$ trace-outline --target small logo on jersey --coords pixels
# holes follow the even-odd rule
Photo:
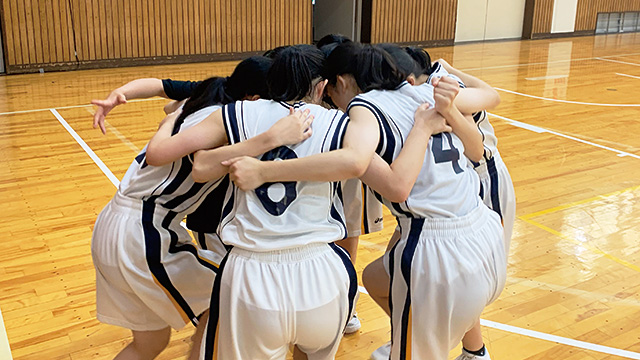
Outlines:
[[[375,225],[376,224],[377,224],[383,221],[383,218],[381,217],[374,220]]]

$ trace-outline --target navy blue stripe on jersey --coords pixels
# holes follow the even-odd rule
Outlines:
[[[195,235],[198,244],[202,249],[207,250],[206,238],[206,234],[202,232],[193,232],[196,236]]]
[[[210,306],[209,308],[210,312],[206,330],[203,341],[205,342],[205,348],[204,359],[209,360],[214,360],[214,353],[216,353],[216,333],[218,329],[220,310],[220,294],[221,282],[228,257],[230,252],[227,252],[220,264],[218,273],[214,281],[211,297]]]
[[[327,131],[323,140],[321,148],[323,152],[324,151],[326,150],[326,144],[328,137],[330,133],[331,132]],[[336,117],[341,113],[336,111],[333,118],[331,120],[329,128],[333,128],[333,124],[336,118]]]
[[[484,187],[481,181],[480,183],[480,190],[479,195],[481,199],[484,199]]]
[[[367,192],[368,190],[366,185],[362,183],[363,203],[363,214],[362,219],[364,234],[369,234],[370,230],[369,227],[368,214],[367,209],[368,211],[368,206],[367,199],[368,201]]]
[[[236,103],[231,103],[224,106],[222,111],[223,121],[227,137],[229,144],[234,144],[241,141],[240,139],[236,113]]]
[[[154,216],[155,203],[146,201],[143,202],[142,223],[145,239],[145,253],[148,266],[155,279],[168,293],[192,322],[197,325],[196,315],[182,296],[172,283],[161,261],[161,237],[153,222]]]
[[[149,197],[147,200],[153,202],[159,197],[163,195],[167,195],[171,194],[177,190],[191,174],[192,170],[192,165],[187,156],[180,159],[180,164],[176,175],[160,194]],[[169,180],[177,162],[174,162],[169,176],[154,190],[154,192]]]
[[[342,214],[338,211],[335,205],[335,201],[340,201],[343,205],[343,196],[341,186],[341,182],[334,182],[331,187],[335,190],[331,193],[337,194],[338,200],[336,200],[336,196],[333,197],[330,214],[332,218],[338,222],[341,226],[345,235],[344,239],[348,236],[347,232],[347,228]]]
[[[195,183],[189,190],[184,193],[180,195],[175,197],[163,204],[164,207],[168,209],[174,209],[178,206],[185,202],[189,199],[195,196],[207,183]]]
[[[348,109],[357,106],[361,106],[366,108],[372,112],[378,121],[380,133],[380,138],[376,152],[390,165],[393,161],[393,157],[396,144],[396,138],[393,133],[389,124],[389,120],[379,108],[374,104],[366,100],[356,97],[350,102]],[[401,142],[403,141],[401,135],[400,137]]]
[[[490,178],[490,182],[491,192],[490,194],[491,198],[492,208],[500,217],[503,221],[503,216],[501,210],[499,198],[499,180],[498,171],[495,163],[495,159],[493,157],[487,161],[487,167]]]
[[[214,273],[218,271],[215,265],[206,261],[199,256],[197,249],[192,243],[186,243],[178,244],[178,235],[175,231],[171,230],[171,225],[175,219],[178,213],[171,211],[170,210],[162,221],[161,226],[169,233],[170,237],[169,253],[176,254],[180,252],[187,252],[192,254],[197,260],[203,266],[208,268],[214,272]]]
[[[144,169],[144,168],[149,165],[146,162],[146,151],[142,151],[138,156],[136,156],[135,160],[138,164],[142,164],[141,168]]]
[[[334,132],[329,151],[330,150],[336,150],[343,147],[342,146],[347,127],[349,119],[347,114],[343,114],[343,116],[339,119],[336,127],[336,131]]]
[[[414,217],[412,213],[407,210],[403,209],[400,203],[394,203],[392,202],[391,204],[394,210],[398,213],[408,218],[412,218]]]
[[[358,283],[356,271],[348,253],[345,249],[339,246],[334,243],[329,243],[329,246],[333,249],[343,262],[349,278],[349,286],[348,295],[349,309],[348,314],[343,331],[346,327],[351,319],[351,316],[353,312],[355,300],[357,294],[358,288]]]
[[[402,254],[400,267],[402,274],[407,286],[407,292],[401,322],[402,331],[401,336],[400,359],[403,360],[407,358],[407,345],[408,327],[411,304],[411,276],[413,259],[425,219],[423,218],[412,220],[409,234]]]
[[[390,295],[388,301],[389,308],[392,315],[394,307],[393,304],[394,299],[393,292],[393,286],[395,271],[395,253],[400,241],[397,241],[393,246],[389,252],[389,273],[390,277],[389,286],[389,293]],[[392,326],[391,327],[391,339],[394,339],[394,332],[393,321],[391,321]],[[400,232],[402,235],[402,228],[400,228]]]
[[[231,193],[229,198],[224,205],[224,207],[221,215],[221,219],[225,219],[232,211],[234,207],[235,197],[236,186],[232,183],[230,183],[229,189],[227,190],[231,192]],[[227,219],[226,223],[220,223],[220,228],[224,227],[227,224],[234,218],[232,217],[228,219]]]

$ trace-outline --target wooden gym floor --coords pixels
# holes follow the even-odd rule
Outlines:
[[[502,103],[491,118],[499,138],[499,148],[513,178],[518,199],[517,217],[511,248],[507,285],[501,297],[483,313],[485,341],[494,360],[544,359],[640,359],[640,121],[640,33],[548,40],[483,43],[431,49],[433,58],[444,57],[455,66],[487,81],[501,91]],[[93,107],[87,105],[92,98],[104,98],[109,91],[135,78],[150,77],[199,80],[212,75],[229,75],[235,62],[99,70],[0,77],[0,199],[0,232],[5,238],[0,243],[0,309],[13,359],[111,359],[129,340],[129,330],[100,324],[95,318],[94,272],[90,252],[90,238],[95,218],[114,193],[117,183],[134,157],[152,135],[163,116],[164,99],[132,102],[110,113],[107,136],[91,128]],[[364,359],[389,338],[389,323],[364,292],[356,306],[363,324],[361,332],[344,337],[337,359]],[[393,217],[386,215],[384,232],[363,237],[358,256],[358,271],[381,254],[394,225]],[[170,345],[159,359],[185,359],[192,327],[176,332]],[[0,325],[0,359],[9,359],[3,330]]]

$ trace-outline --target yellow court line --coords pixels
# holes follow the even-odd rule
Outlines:
[[[528,214],[527,215],[519,216],[522,220],[527,220],[536,217],[552,213],[574,207],[580,205],[599,200],[601,200],[627,192],[634,191],[640,189],[640,185],[632,187],[606,194],[600,195],[590,198],[582,200],[569,203],[551,208]]]
[[[579,241],[574,238],[564,234],[551,228],[539,223],[524,217],[518,217],[522,220],[526,222],[550,233],[563,239],[574,243],[594,253],[598,254],[616,262],[626,267],[635,271],[640,272],[640,266],[635,265],[605,252],[598,248],[587,244],[587,243]]]

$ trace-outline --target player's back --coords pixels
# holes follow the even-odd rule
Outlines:
[[[479,195],[479,182],[477,176],[464,157],[464,146],[461,140],[453,133],[434,134],[429,140],[429,144],[420,173],[406,202],[396,203],[381,199],[394,215],[404,217],[425,217],[432,218],[464,216],[477,207],[480,202]],[[390,163],[397,158],[409,133],[413,127],[415,110],[424,102],[434,106],[433,87],[428,84],[412,86],[405,82],[397,90],[375,90],[359,95],[351,102],[350,106],[363,106],[370,109],[377,117],[381,130],[379,146],[376,151],[386,162]]]
[[[285,182],[264,184],[255,190],[246,192],[238,189],[234,186],[230,187],[226,198],[219,233],[223,241],[227,244],[254,251],[269,251],[296,247],[314,243],[328,243],[344,238],[346,232],[344,222],[340,187],[339,183],[320,182]],[[320,106],[298,102],[293,105],[296,109],[309,109],[314,118],[312,136],[299,144],[279,147],[262,155],[260,159],[264,161],[274,161],[304,157],[340,148],[348,117],[339,111],[326,109]],[[223,117],[230,144],[244,141],[266,131],[280,119],[288,115],[292,105],[286,103],[266,100],[245,101],[227,105],[223,109]]]
[[[168,164],[160,166],[151,166],[146,163],[146,146],[133,161],[122,180],[118,189],[119,193],[130,198],[153,202],[175,212],[184,213],[189,213],[195,210],[209,192],[217,185],[219,181],[204,183],[194,183],[191,174],[193,165],[191,156],[187,156]],[[203,108],[187,116],[181,124],[177,124],[174,131],[180,131],[196,125],[220,107],[216,105]]]

